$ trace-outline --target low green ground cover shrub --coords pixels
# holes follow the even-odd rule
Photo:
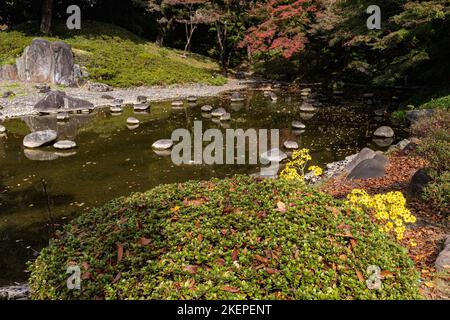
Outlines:
[[[180,184],[161,185],[149,191],[114,200],[102,207],[83,214],[64,229],[29,267],[31,274],[29,282],[35,299],[92,299],[96,298],[117,299],[411,299],[418,298],[418,275],[405,249],[394,242],[379,229],[365,213],[297,181],[258,179],[245,176],[236,176],[230,179],[214,179],[203,182],[193,181]],[[67,278],[66,269],[72,265],[80,266],[82,277],[81,290],[68,290],[66,284]],[[366,282],[373,276],[368,269],[372,265],[381,269],[382,285],[381,290],[369,289]]]

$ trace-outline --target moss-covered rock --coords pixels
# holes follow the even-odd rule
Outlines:
[[[418,298],[418,276],[404,249],[382,234],[363,212],[351,210],[344,203],[296,182],[277,180],[257,180],[243,175],[228,179],[163,185],[144,193],[114,200],[103,207],[82,215],[63,230],[30,266],[31,276],[29,282],[35,299],[91,299],[96,298],[119,299],[409,299]],[[71,265],[80,265],[82,276],[81,290],[68,290],[66,269]],[[380,290],[368,289],[366,281],[372,275],[366,271],[374,264],[382,270],[382,286]]]

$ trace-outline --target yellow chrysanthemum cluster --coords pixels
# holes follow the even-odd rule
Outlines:
[[[354,189],[347,197],[349,203],[352,207],[373,210],[375,218],[382,224],[380,230],[387,233],[394,232],[398,241],[399,240],[403,239],[405,228],[404,223],[412,223],[416,222],[416,219],[406,207],[406,200],[401,192],[390,192],[386,194],[379,194],[372,196],[368,195],[364,190]]]
[[[288,162],[285,167],[282,171],[280,175],[281,179],[292,180],[299,180],[304,181],[305,170],[307,165],[308,161],[312,160],[309,149],[300,149],[302,150],[297,150],[293,152],[292,157],[292,161]],[[321,168],[317,166],[310,166],[307,171],[311,171],[315,176],[319,176],[323,174],[323,172]]]

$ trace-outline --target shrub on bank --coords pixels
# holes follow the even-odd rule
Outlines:
[[[422,139],[422,142],[418,149],[419,153],[430,162],[428,170],[428,174],[432,180],[425,188],[423,194],[423,198],[445,209],[450,207],[450,111],[444,110],[436,110],[432,116],[423,118],[413,125],[412,130],[413,134]]]
[[[404,248],[390,240],[363,212],[297,181],[258,179],[245,176],[237,176],[231,179],[215,179],[203,182],[191,182],[158,186],[148,192],[114,200],[104,206],[82,215],[64,228],[29,268],[31,273],[29,282],[34,299],[92,299],[96,298],[117,299],[411,299],[418,298],[418,276]],[[81,290],[68,290],[66,284],[68,266],[81,267]],[[382,286],[380,290],[368,289],[366,282],[375,276],[368,267],[376,265],[381,269]]]

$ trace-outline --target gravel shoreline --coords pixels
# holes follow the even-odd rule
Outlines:
[[[246,89],[254,81],[248,80],[244,80],[228,79],[228,83],[222,86],[217,86],[197,84],[162,86],[143,87],[127,88],[117,88],[112,91],[106,92],[96,92],[88,91],[86,86],[75,88],[60,88],[52,87],[52,90],[60,90],[65,92],[70,96],[86,100],[92,103],[97,107],[101,107],[107,105],[111,100],[101,98],[104,95],[108,95],[118,99],[123,99],[125,104],[136,103],[137,96],[147,96],[149,101],[153,102],[180,99],[184,99],[189,96],[204,97],[209,97],[218,95],[225,92]],[[7,98],[0,97],[0,105],[4,107],[0,112],[0,119],[3,119],[38,114],[32,107],[47,94],[39,93],[32,83],[2,82],[0,88],[6,88],[4,91],[12,90],[17,95]],[[17,84],[18,88],[6,89]]]

